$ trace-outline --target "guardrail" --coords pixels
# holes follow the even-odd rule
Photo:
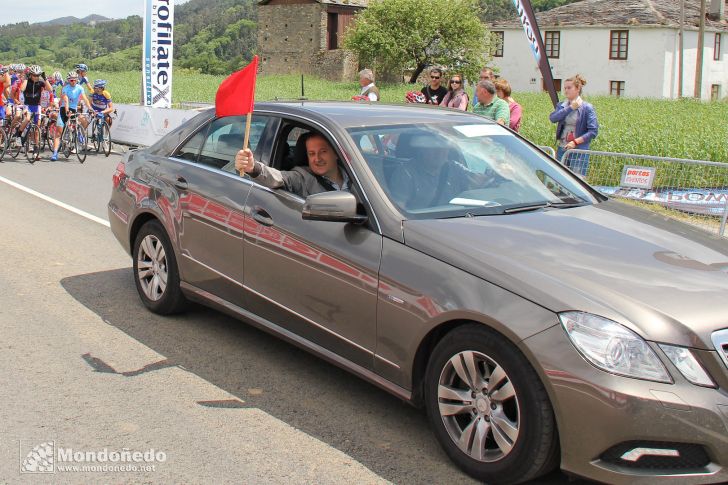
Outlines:
[[[577,173],[581,174],[589,184],[606,195],[656,207],[670,216],[701,228],[725,238],[726,222],[728,218],[728,163],[698,160],[587,150],[574,149],[565,151],[560,161]],[[631,167],[639,172],[640,168],[644,168],[645,177],[652,177],[650,185],[640,187],[624,183],[625,167]]]

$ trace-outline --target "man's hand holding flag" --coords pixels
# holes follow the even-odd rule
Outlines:
[[[233,73],[222,82],[217,91],[215,101],[216,117],[247,115],[244,139],[243,149],[248,148],[250,129],[254,104],[254,99],[258,62],[258,57],[256,54],[249,65],[242,69]]]

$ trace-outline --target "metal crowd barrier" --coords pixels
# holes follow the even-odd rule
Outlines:
[[[630,201],[636,204],[650,205],[652,209],[725,238],[726,221],[728,217],[728,163],[586,150],[573,149],[565,152],[560,161],[605,195]],[[654,172],[654,178],[650,188],[632,187],[622,183],[622,177],[625,167],[645,167],[644,175]]]

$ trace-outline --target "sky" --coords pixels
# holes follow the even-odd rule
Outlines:
[[[0,25],[26,21],[30,23],[41,22],[67,16],[82,18],[92,14],[96,14],[111,18],[125,18],[131,15],[141,15],[144,7],[144,0],[75,0],[71,1],[57,0],[38,0],[24,1],[12,1],[12,8],[1,8],[0,13]],[[174,0],[175,5],[186,3],[189,0]],[[2,0],[3,5],[7,0]]]

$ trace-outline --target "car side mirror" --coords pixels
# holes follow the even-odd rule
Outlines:
[[[357,201],[354,195],[345,191],[330,191],[311,195],[307,197],[302,210],[302,218],[305,220],[312,220],[338,222],[348,222],[360,224],[366,222],[368,217],[364,215],[357,214]]]

